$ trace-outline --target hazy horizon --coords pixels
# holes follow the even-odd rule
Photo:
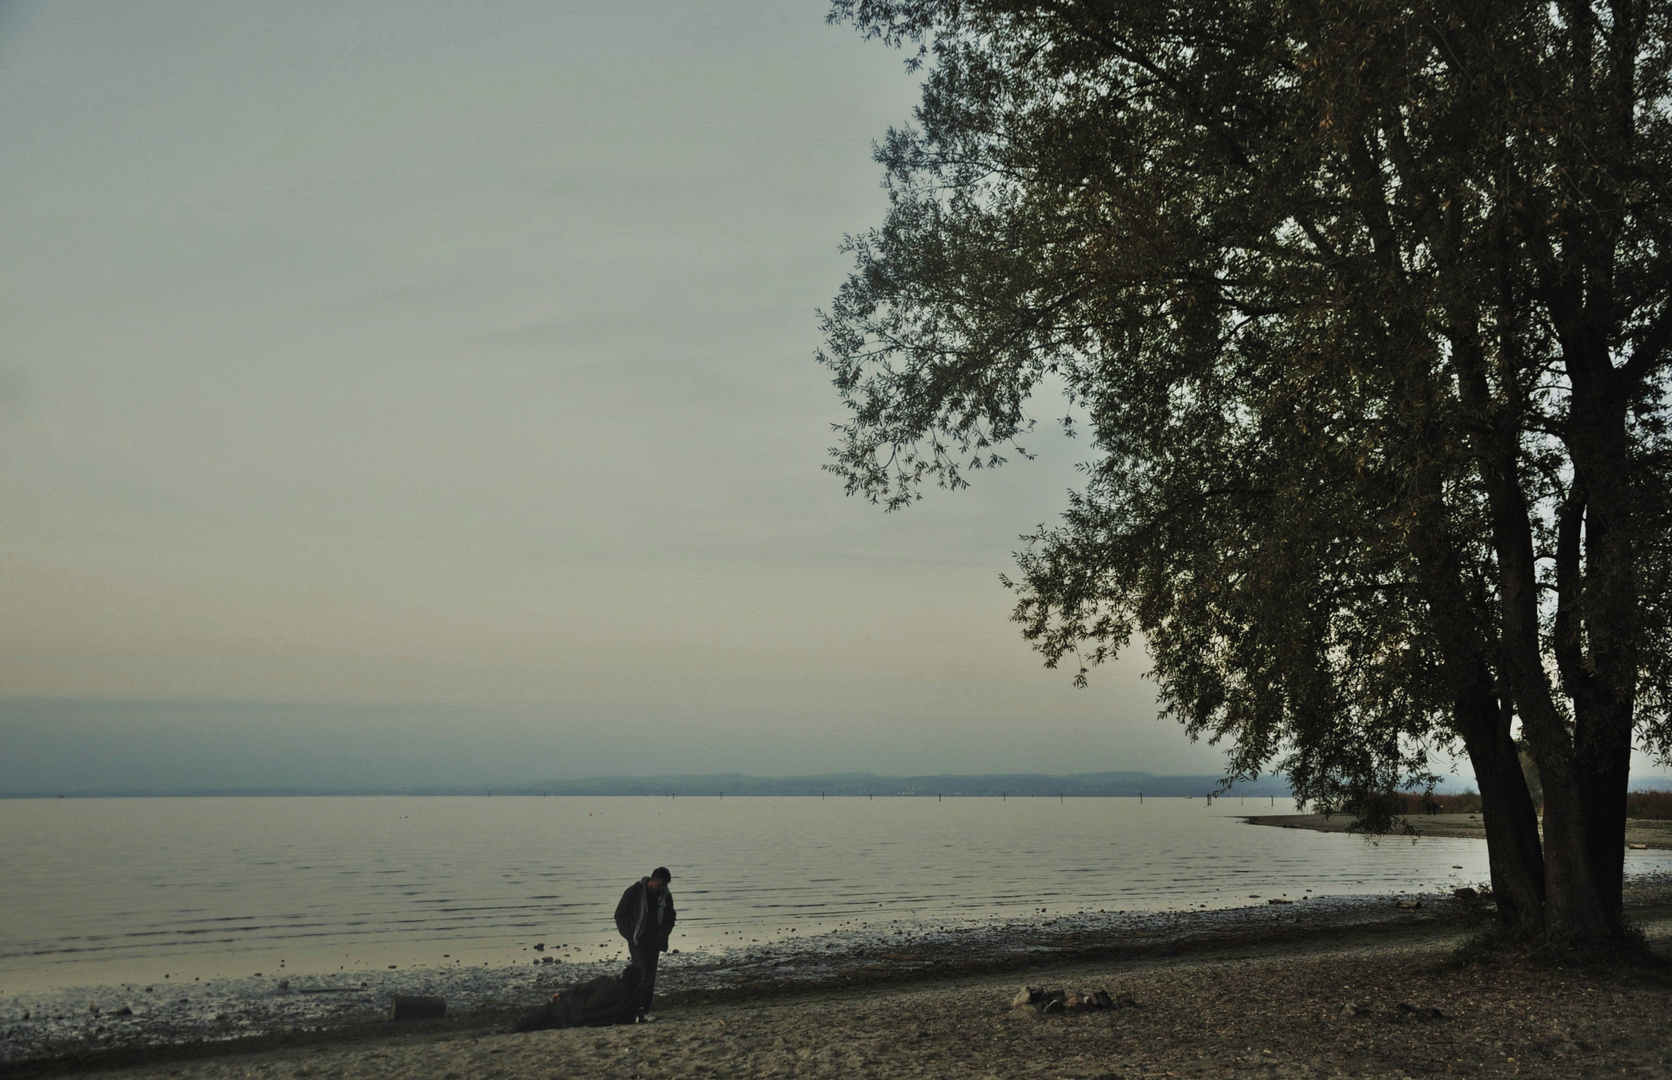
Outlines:
[[[898,54],[824,22],[824,3],[502,5],[492,10],[181,2],[8,6],[0,20],[0,129],[12,150],[0,168],[0,300],[9,330],[0,353],[0,606],[0,736],[9,751],[92,772],[175,753],[331,758],[338,744],[353,758],[404,723],[435,762],[398,745],[391,755],[426,775],[448,759],[485,775],[531,752],[603,773],[696,759],[752,771],[806,771],[829,759],[868,769],[903,760],[955,769],[1102,767],[1140,758],[1167,772],[1214,772],[1222,757],[1162,723],[1139,656],[1099,674],[1089,692],[1044,669],[1007,619],[1011,599],[999,583],[1019,534],[1056,515],[1076,478],[1074,445],[1042,437],[1038,453],[964,491],[891,516],[851,498],[821,468],[841,407],[818,365],[816,315],[848,270],[840,238],[875,223],[885,204],[870,145],[909,116],[919,90]],[[81,702],[86,739],[41,735],[29,701]],[[297,746],[244,733],[267,708],[292,716]]]
[[[1119,770],[1085,768],[1068,757],[1052,763],[1036,754],[1037,767],[986,768],[979,755],[963,755],[962,766],[942,767],[958,755],[904,754],[876,769],[864,751],[839,754],[839,739],[826,740],[826,758],[804,767],[806,743],[783,739],[776,757],[757,752],[753,768],[735,768],[736,755],[667,751],[626,759],[617,752],[617,737],[605,726],[543,723],[538,716],[438,707],[428,709],[372,707],[318,709],[290,704],[149,703],[136,720],[134,702],[6,701],[0,728],[0,795],[76,793],[236,791],[370,791],[499,789],[611,777],[744,775],[763,778],[867,773],[889,777],[999,774],[1074,775],[1141,771],[1158,775],[1219,775],[1218,769],[1153,770],[1134,762]]]
[[[554,718],[552,705],[499,706],[97,701],[56,699],[0,700],[0,792],[466,788],[614,776],[695,775],[729,773],[778,777],[856,773],[887,775],[1076,774],[1129,771],[1168,775],[1219,775],[1218,752],[1203,765],[1164,755],[1101,766],[1059,734],[1020,727],[1005,740],[996,735],[965,749],[940,745],[934,724],[924,721],[922,732],[871,733],[836,724],[821,732],[794,718],[760,717],[751,730],[726,739],[703,724],[625,725],[629,731],[656,731],[657,743],[623,749],[620,724],[583,717]]]

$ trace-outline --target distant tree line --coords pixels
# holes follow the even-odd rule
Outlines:
[[[765,777],[735,774],[603,777],[518,786],[514,791],[523,794],[621,796],[676,796],[895,797],[899,796],[988,797],[1178,797],[1228,793],[1237,795],[1288,796],[1288,784],[1273,779],[1239,784],[1224,792],[1222,777],[1203,775],[1157,776],[1139,771],[1058,776],[1035,774],[933,775],[894,777],[855,773],[784,777]]]

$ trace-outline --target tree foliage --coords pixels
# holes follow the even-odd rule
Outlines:
[[[1305,799],[1376,809],[1376,795],[1429,781],[1432,749],[1462,746],[1481,784],[1501,912],[1525,932],[1618,933],[1624,793],[1633,738],[1664,756],[1672,747],[1672,543],[1666,395],[1672,332],[1670,5],[1664,2],[1186,2],[1146,5],[1070,0],[836,0],[832,17],[906,49],[925,75],[917,116],[878,145],[891,206],[881,228],[849,241],[857,266],[824,318],[824,361],[851,413],[833,455],[850,491],[895,508],[1001,462],[1030,431],[1037,392],[1061,387],[1069,433],[1088,427],[1091,457],[1059,525],[1031,536],[1018,561],[1016,620],[1050,665],[1073,659],[1079,676],[1143,636],[1166,709],[1193,735],[1225,740],[1236,776],[1282,767]],[[1523,748],[1536,760],[1547,800],[1542,842],[1518,759]]]

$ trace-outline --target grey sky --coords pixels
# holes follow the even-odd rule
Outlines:
[[[1056,515],[1073,480],[1074,445],[1054,443],[966,492],[890,516],[848,498],[820,468],[840,406],[818,366],[815,315],[847,270],[839,237],[879,222],[884,205],[869,142],[908,117],[918,89],[897,54],[824,22],[822,2],[412,3],[121,2],[6,6],[0,19],[0,492],[0,724],[12,746],[0,785],[142,772],[155,781],[209,784],[378,761],[425,783],[632,771],[1215,771],[1221,758],[1161,721],[1139,657],[1103,673],[1088,692],[1043,669],[1006,620],[1010,599],[998,583],[1019,533]],[[107,700],[98,708],[25,704],[22,698]]]
[[[839,406],[813,353],[815,318],[846,270],[839,237],[878,222],[884,205],[869,143],[908,115],[918,89],[897,54],[824,22],[822,3],[271,4],[214,2],[10,6],[0,20],[0,299],[7,331],[0,343],[0,694],[15,698],[99,698],[97,739],[12,701],[14,769],[96,770],[94,756],[181,762],[194,738],[159,756],[172,701],[303,704],[350,758],[402,724],[458,727],[480,752],[479,778],[707,768],[782,772],[1144,768],[1212,772],[1220,759],[1160,721],[1136,661],[1081,692],[1041,666],[1005,619],[1010,599],[997,583],[1020,532],[1055,515],[1073,478],[1071,447],[1056,446],[971,491],[890,516],[848,498],[820,467]],[[195,705],[179,723],[246,731],[260,709]]]

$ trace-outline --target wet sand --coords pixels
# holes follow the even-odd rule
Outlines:
[[[966,943],[926,940],[866,946],[819,972],[792,957],[760,958],[704,980],[670,966],[672,990],[652,1025],[515,1034],[504,1031],[514,1008],[477,1009],[418,1026],[378,1022],[229,1043],[102,1051],[89,1047],[65,1060],[14,1064],[0,1073],[226,1080],[231,1077],[424,1078],[475,1080],[545,1077],[1045,1077],[1519,1075],[1672,1074],[1671,981],[1560,971],[1512,956],[1485,966],[1451,967],[1444,962],[1486,916],[1478,907],[1429,897],[1421,909],[1400,909],[1391,899],[1308,910],[1306,904],[1178,917],[1121,935],[1059,924]],[[1011,1008],[1011,997],[1023,985],[1103,989],[1134,1007],[1068,1015],[1043,1015]],[[1633,910],[1657,951],[1672,956],[1672,887],[1661,881],[1634,886]]]

